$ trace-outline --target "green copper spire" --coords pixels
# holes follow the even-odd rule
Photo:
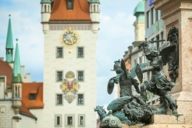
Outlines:
[[[145,1],[144,0],[140,0],[140,1],[137,5],[134,11],[134,15],[137,16],[141,13],[142,14],[144,14],[145,8]]]
[[[13,75],[13,82],[16,83],[21,83],[22,82],[21,73],[21,69],[20,60],[19,47],[17,42],[16,47],[15,56],[14,60]],[[17,40],[18,42],[18,39]]]
[[[13,61],[13,48],[14,50],[13,43],[13,37],[12,28],[11,19],[11,15],[9,15],[9,19],[8,26],[7,34],[6,47],[6,60],[8,63],[12,63]]]

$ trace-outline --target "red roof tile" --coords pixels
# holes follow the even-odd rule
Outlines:
[[[6,62],[5,62],[2,60],[0,60],[0,76],[6,76],[6,80],[7,80],[6,84],[8,88],[11,88],[12,82],[12,69],[10,65]]]
[[[52,11],[50,19],[50,21],[64,21],[62,20],[73,21],[80,20],[87,21],[91,21],[90,16],[89,9],[89,5],[88,0],[74,0],[74,8],[72,10],[68,10],[67,7],[67,1],[65,0],[54,0],[53,7],[52,6]]]
[[[26,108],[31,109],[40,109],[44,107],[43,98],[43,83],[23,83],[22,86],[22,104],[25,105]],[[30,100],[29,97],[30,94],[36,94],[36,98],[34,100]]]

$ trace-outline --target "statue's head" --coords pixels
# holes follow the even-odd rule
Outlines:
[[[117,69],[121,67],[121,62],[122,61],[118,60],[114,62],[114,65],[112,71],[116,71]]]

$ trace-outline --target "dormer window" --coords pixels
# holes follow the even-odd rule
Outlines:
[[[67,0],[67,8],[68,10],[72,10],[74,5],[74,0]]]
[[[37,94],[35,93],[30,93],[28,98],[30,99],[28,100],[36,100],[37,96]]]

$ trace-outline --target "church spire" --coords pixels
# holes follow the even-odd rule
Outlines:
[[[6,60],[8,63],[12,63],[13,61],[13,48],[14,50],[13,43],[13,37],[12,28],[11,19],[11,15],[9,15],[8,29],[7,32],[6,47]]]
[[[22,82],[21,75],[21,69],[20,60],[19,47],[17,42],[16,47],[15,56],[14,61],[13,76],[14,81],[12,82],[17,83],[21,83]],[[17,41],[19,40],[17,39],[16,39]]]

